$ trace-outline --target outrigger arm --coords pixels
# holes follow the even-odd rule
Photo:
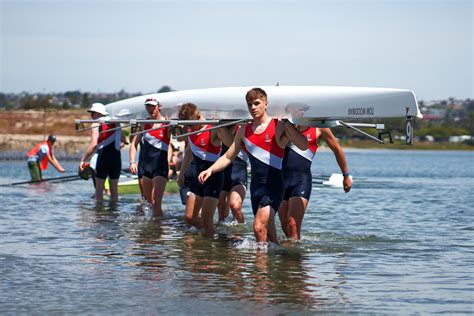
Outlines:
[[[341,120],[333,119],[328,119],[310,120],[304,119],[294,119],[294,123],[298,125],[306,126],[310,126],[322,128],[332,128],[340,126],[344,126],[364,135],[377,142],[383,144],[384,142],[382,138],[383,135],[389,135],[389,142],[393,143],[390,131],[384,131],[385,124],[360,123],[353,123],[345,122]],[[370,128],[374,128],[378,130],[378,137],[369,134],[356,127]]]
[[[130,126],[135,126],[141,124],[165,123],[165,125],[155,128],[135,132],[131,134],[132,136],[169,127],[176,127],[180,126],[201,124],[214,125],[214,126],[196,131],[178,135],[173,128],[173,139],[176,139],[223,127],[250,122],[251,120],[249,117],[244,119],[195,120],[164,120],[142,119],[111,119],[105,120],[101,119],[95,120],[75,120],[76,127],[76,131],[80,132],[92,129],[95,127],[90,127],[79,129],[80,124],[85,123],[94,123],[98,122],[103,123],[121,123],[126,125],[119,126],[111,129],[108,131],[111,131]],[[377,142],[383,144],[384,142],[382,138],[383,135],[389,135],[389,143],[393,143],[392,137],[390,131],[384,131],[385,124],[357,123],[351,123],[340,120],[323,120],[319,121],[313,121],[308,125],[324,128],[328,127],[329,128],[340,126],[344,126],[364,135]],[[356,127],[370,128],[374,128],[378,130],[378,137],[369,134]],[[412,120],[407,119],[407,135],[412,132]],[[307,125],[296,122],[294,124]],[[409,139],[407,137],[407,143],[409,143]],[[411,142],[413,137],[410,138]]]
[[[347,123],[340,120],[337,120],[339,124],[344,126],[364,135],[377,142],[381,144],[385,143],[384,142],[381,137],[385,134],[389,134],[390,143],[393,143],[392,138],[390,132],[381,132],[384,130],[385,126],[384,124],[380,124],[358,123]],[[374,128],[378,130],[379,131],[378,138],[373,136],[357,128],[357,127],[361,127]]]
[[[238,119],[202,120],[164,120],[142,119],[116,119],[100,120],[102,119],[94,120],[81,120],[77,119],[75,120],[76,128],[76,132],[82,132],[96,127],[98,126],[84,128],[80,129],[79,126],[84,123],[119,123],[126,124],[107,130],[110,131],[130,126],[135,126],[141,124],[165,123],[165,125],[154,128],[136,132],[131,134],[132,136],[169,127],[176,127],[180,126],[202,124],[211,125],[215,125],[215,126],[184,134],[177,135],[173,128],[173,138],[176,139],[195,134],[227,126],[249,122],[251,119],[248,118],[244,119]]]

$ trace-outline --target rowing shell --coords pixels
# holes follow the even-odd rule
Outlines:
[[[301,120],[306,121],[314,121],[381,118],[406,117],[422,117],[417,104],[415,94],[409,90],[380,88],[344,87],[312,86],[262,86],[268,96],[269,105],[268,112],[272,117],[287,116],[285,109],[290,105],[303,106],[306,110]],[[123,100],[106,105],[106,109],[113,117],[130,116],[136,118],[143,118],[147,116],[144,105],[145,100],[150,97],[157,98],[163,105],[162,113],[175,118],[178,109],[184,103],[190,102],[195,103],[206,116],[222,119],[235,118],[249,118],[245,95],[253,87],[228,87],[224,88],[200,89],[150,94]]]

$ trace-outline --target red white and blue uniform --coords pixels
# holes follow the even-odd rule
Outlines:
[[[200,133],[188,136],[188,142],[193,155],[195,166],[195,174],[198,175],[203,171],[209,168],[221,155],[221,147],[213,145],[211,141],[211,131],[207,130]],[[223,172],[216,172],[209,177],[204,184],[200,184],[196,176],[190,183],[190,191],[196,195],[202,197],[208,196],[209,197],[218,198],[223,186]],[[203,128],[208,128],[212,126],[206,126]]]
[[[284,148],[281,148],[277,143],[275,135],[277,121],[273,118],[266,128],[264,132],[258,134],[253,131],[252,127],[252,123],[246,124],[243,142],[244,144],[243,149],[248,155],[251,167],[251,183],[250,187],[252,207],[255,216],[259,208],[270,205],[274,211],[277,211],[283,198],[283,188],[282,165],[284,154]]]
[[[247,170],[248,160],[248,156],[242,149],[237,156],[227,168],[223,170],[224,176],[224,180],[223,191],[229,192],[234,186],[238,185],[242,185],[247,188],[248,180]],[[228,147],[223,144],[222,147],[222,156],[228,151]],[[234,131],[234,137],[236,133],[240,128],[239,124]]]
[[[169,170],[168,161],[168,149],[170,141],[170,138],[165,127],[144,133],[142,137],[143,141],[142,147],[144,153],[142,157],[143,161],[143,176],[151,179],[156,176],[160,176],[167,179]],[[147,130],[159,127],[166,124],[157,124],[157,127],[153,124],[144,124],[144,129]]]
[[[111,179],[117,179],[120,177],[121,167],[121,155],[120,151],[121,139],[121,129],[109,130],[119,126],[119,123],[100,123],[99,128],[99,132],[98,143],[96,147],[97,152],[96,177],[101,179],[105,179],[108,177]]]
[[[304,150],[301,150],[291,143],[285,148],[285,154],[283,162],[283,174],[285,186],[284,200],[287,200],[292,197],[302,197],[309,200],[312,188],[312,184],[311,165],[316,153],[318,146],[317,141],[317,129],[314,127],[309,127],[300,132],[308,141],[308,149]]]

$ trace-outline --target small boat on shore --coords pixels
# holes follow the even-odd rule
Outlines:
[[[140,194],[140,189],[138,183],[138,179],[136,178],[134,179],[130,179],[126,181],[122,181],[118,183],[118,191],[119,195],[136,194]],[[165,193],[173,194],[179,192],[179,187],[176,180],[168,180],[166,184],[165,191]],[[104,186],[105,190],[109,190],[109,184],[107,179]]]

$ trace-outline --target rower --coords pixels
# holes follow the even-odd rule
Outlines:
[[[248,156],[244,151],[240,151],[238,155],[227,168],[223,171],[224,177],[224,184],[219,198],[218,209],[218,216],[219,222],[223,222],[229,214],[229,208],[234,218],[239,223],[244,223],[244,216],[242,210],[243,202],[246,195],[248,178],[247,174],[248,160]],[[234,137],[240,125],[230,126],[233,131]],[[222,145],[222,155],[228,150],[228,146]]]
[[[305,137],[287,120],[278,120],[270,117],[267,112],[268,104],[266,92],[260,88],[253,88],[247,92],[246,97],[248,108],[253,120],[238,130],[232,143],[226,154],[222,156],[211,166],[206,170],[200,173],[199,179],[202,184],[215,173],[224,170],[238,154],[241,149],[245,150],[249,157],[251,168],[251,186],[250,186],[252,209],[255,217],[253,227],[255,237],[258,242],[267,242],[267,240],[277,243],[277,238],[274,220],[274,216],[279,207],[283,197],[282,161],[286,144],[290,141],[303,150],[307,149],[308,143]]]
[[[143,189],[146,200],[152,203],[153,211],[153,218],[163,216],[162,205],[162,200],[169,174],[168,153],[170,142],[171,127],[167,127],[162,123],[148,123],[144,125],[144,129],[141,134],[136,134],[132,140],[132,146],[130,146],[130,170],[133,174],[142,173],[143,179]],[[149,119],[158,120],[164,120],[165,118],[161,113],[162,105],[160,101],[154,98],[149,98],[145,100],[144,105],[149,116]],[[135,160],[136,150],[137,143],[140,143],[140,167]]]
[[[192,158],[195,164],[196,175],[205,170],[219,158],[221,150],[222,143],[229,145],[232,141],[232,134],[228,129],[222,128],[207,130],[210,126],[203,124],[190,125],[190,130],[198,133],[189,136],[180,172],[178,178],[178,183],[181,187],[184,185],[185,175]],[[193,179],[190,184],[190,191],[192,194],[188,196],[186,203],[185,216],[186,223],[199,228],[204,228],[203,236],[208,238],[213,237],[214,233],[213,220],[214,213],[218,203],[218,199],[223,185],[223,174],[221,172],[213,174],[205,184],[199,182],[197,178]],[[182,120],[205,120],[194,103],[184,103],[180,109],[178,117]],[[199,218],[199,212],[202,206],[201,221]]]
[[[57,139],[55,135],[49,135],[46,141],[41,142],[36,145],[33,149],[28,152],[28,166],[32,182],[42,182],[42,171],[48,169],[48,163],[51,163],[59,173],[64,173],[65,171],[58,161],[54,155],[53,150],[53,146]]]
[[[104,105],[100,103],[94,103],[88,111],[93,120],[100,120],[92,125],[90,142],[81,159],[79,167],[80,171],[84,170],[87,162],[96,151],[97,155],[95,182],[95,197],[97,202],[103,201],[103,196],[105,180],[109,177],[110,191],[111,201],[114,202],[118,201],[118,181],[121,171],[121,156],[120,152],[121,142],[121,129],[117,128],[120,123],[105,123],[110,118]]]
[[[312,191],[312,182],[311,165],[316,153],[319,141],[323,140],[333,152],[343,175],[343,188],[346,193],[350,191],[352,185],[344,153],[337,140],[329,128],[306,127],[297,125],[298,130],[304,135],[308,142],[308,148],[304,152],[292,144],[287,145],[283,162],[283,173],[285,188],[283,201],[278,211],[282,229],[286,236],[298,241],[301,237],[301,228],[303,219]],[[302,104],[289,104],[286,108],[286,112],[290,114],[293,118],[301,118],[308,107]]]

